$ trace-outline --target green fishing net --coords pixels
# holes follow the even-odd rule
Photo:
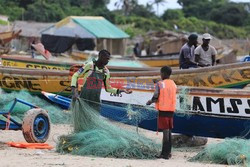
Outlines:
[[[189,96],[188,97],[189,91],[189,89],[187,87],[183,86],[182,87],[181,86],[177,95],[177,99],[179,103],[179,107],[175,109],[177,110],[176,111],[175,114],[179,116],[186,117],[191,117],[191,112],[190,114],[191,109],[190,100],[191,100]]]
[[[156,157],[159,153],[160,149],[160,145],[149,139],[135,132],[124,129],[110,123],[107,119],[100,116],[99,112],[90,107],[87,102],[82,99],[77,99],[72,108],[74,131],[72,134],[61,136],[57,145],[57,151],[61,153],[68,153],[78,155],[90,155],[102,157],[130,158],[141,159],[151,159]]]
[[[197,155],[190,159],[190,161],[196,161],[212,163],[224,164],[233,165],[243,165],[249,167],[250,165],[250,140],[248,140],[237,138],[234,138],[230,139],[226,139],[222,142],[217,144],[211,144],[209,145],[200,152]]]
[[[32,104],[44,109],[48,111],[51,121],[56,124],[59,123],[70,123],[71,119],[71,115],[69,111],[63,111],[62,109],[55,105],[53,105],[40,97],[29,94],[27,91],[20,91],[16,92],[14,91],[10,93],[5,93],[4,91],[0,90],[1,91],[0,102],[0,106],[1,110],[3,110],[8,111],[12,105],[14,101],[15,98],[18,98],[24,101]],[[12,111],[11,116],[15,118],[18,122],[22,122],[25,113],[30,109],[32,109],[30,107],[26,105],[21,103],[17,103],[14,108],[13,113]]]

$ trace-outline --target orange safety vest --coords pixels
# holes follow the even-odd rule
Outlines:
[[[159,82],[159,88],[160,90],[158,100],[155,104],[155,106],[156,110],[165,111],[167,111],[174,112],[176,108],[176,95],[177,87],[173,80],[167,79],[164,80]]]

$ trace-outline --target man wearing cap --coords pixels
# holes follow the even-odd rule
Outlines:
[[[212,66],[215,65],[215,57],[217,53],[215,48],[213,46],[209,45],[210,41],[212,38],[210,34],[206,33],[204,35],[203,33],[202,39],[203,43],[196,48],[195,51],[195,61],[198,62],[199,66],[204,67],[208,66]]]
[[[182,46],[181,50],[180,51],[179,63],[180,69],[196,68],[198,67],[198,63],[195,62],[195,57],[194,50],[197,45],[198,41],[197,43],[198,36],[195,34],[190,34],[188,38],[188,42]]]

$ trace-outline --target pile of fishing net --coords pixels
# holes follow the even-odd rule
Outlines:
[[[52,123],[70,123],[71,119],[71,115],[70,112],[65,112],[60,108],[55,105],[53,105],[48,102],[40,97],[29,94],[27,91],[17,91],[19,92],[6,93],[2,90],[0,90],[1,91],[0,102],[0,106],[1,110],[3,110],[8,111],[12,105],[14,101],[15,98],[18,98],[24,101],[32,104],[44,109],[48,111],[50,119],[51,119]],[[26,105],[21,103],[17,103],[14,108],[13,112],[11,114],[18,122],[22,122],[25,113],[30,109],[32,109],[30,107]]]
[[[102,157],[128,158],[143,159],[151,159],[156,157],[159,153],[160,149],[160,145],[149,139],[135,132],[130,131],[119,127],[110,123],[107,119],[101,116],[99,112],[94,109],[95,108],[90,107],[88,103],[82,99],[77,99],[74,103],[71,108],[74,120],[73,124],[74,130],[72,134],[61,136],[57,145],[57,151],[61,153],[68,153],[76,155],[90,155]]]
[[[248,140],[237,138],[233,138],[231,139],[226,139],[222,142],[217,144],[211,144],[209,145],[200,152],[194,157],[189,160],[191,161],[196,161],[212,163],[224,164],[233,165],[239,165],[250,166],[250,140]]]

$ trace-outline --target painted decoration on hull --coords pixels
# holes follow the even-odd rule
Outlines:
[[[6,74],[0,73],[0,87],[5,90],[8,91],[15,91],[26,90],[34,94],[40,94],[41,91],[44,91],[58,93],[62,91],[63,91],[62,94],[67,95],[65,94],[70,94],[71,88],[69,87],[70,83],[68,77],[45,76],[40,76],[24,75],[20,75]]]
[[[62,66],[50,64],[39,63],[29,62],[16,61],[14,60],[2,59],[2,65],[8,67],[24,68],[31,69],[38,69],[55,70],[67,70],[71,67],[69,66]]]
[[[177,100],[176,109],[185,113],[191,112],[194,113],[200,113],[214,115],[234,116],[237,117],[245,117],[250,118],[250,93],[248,97],[224,97],[219,95],[215,96],[195,95],[188,94],[184,95],[177,94]],[[120,103],[145,106],[146,102],[153,97],[153,91],[135,91],[131,94],[122,94],[116,95],[108,93],[104,90],[102,90],[101,99],[105,101],[115,102]],[[185,106],[182,105],[185,104]]]
[[[239,85],[243,85],[249,83],[250,83],[250,67],[246,67],[248,68],[227,69],[210,72],[208,71],[204,73],[195,73],[176,75],[172,75],[172,79],[174,80],[177,85],[182,85],[200,87],[211,87],[226,88],[233,87]]]

